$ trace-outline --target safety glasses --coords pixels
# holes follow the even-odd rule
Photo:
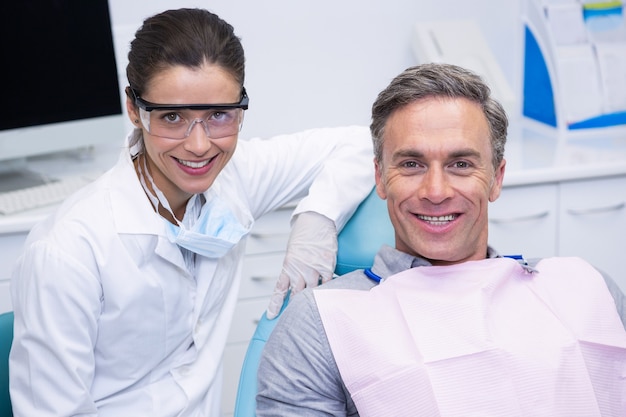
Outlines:
[[[243,111],[247,109],[249,100],[245,88],[242,89],[241,100],[237,103],[201,104],[160,104],[148,102],[140,97],[131,87],[126,90],[132,94],[132,98],[139,109],[140,118],[144,127],[151,135],[171,139],[180,140],[188,137],[196,123],[202,124],[208,138],[217,139],[232,136],[238,133],[243,123]]]

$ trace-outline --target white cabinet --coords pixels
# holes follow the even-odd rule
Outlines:
[[[527,258],[537,258],[557,255],[557,218],[558,214],[557,205],[557,184],[544,184],[531,186],[507,187],[503,188],[500,198],[489,205],[489,242],[501,255],[509,255],[520,254]]]
[[[234,407],[241,366],[247,350],[247,343],[230,344],[225,351],[223,359],[224,373],[224,390],[222,396],[222,417],[232,417],[234,414]]]
[[[27,231],[22,232],[8,233],[0,234],[0,313],[6,312],[12,310],[12,303],[11,303],[9,286],[12,269],[15,261],[21,252],[22,248],[27,236]]]
[[[552,256],[576,256],[581,257],[608,274],[626,291],[626,275],[623,271],[623,263],[620,258],[622,250],[626,247],[626,175],[594,179],[559,182],[537,185],[505,187],[499,199],[489,206],[489,243],[502,255],[521,254],[528,258],[542,258]]]
[[[240,372],[249,342],[263,313],[267,307],[272,293],[281,270],[290,229],[290,218],[293,207],[286,207],[264,216],[256,222],[248,240],[242,274],[242,279],[238,302],[235,312],[224,355],[224,379],[222,401],[222,416],[229,416],[233,414]]]
[[[559,256],[579,256],[611,276],[620,286],[622,291],[626,293],[626,273],[624,273],[624,250],[626,246],[626,176],[609,178],[561,183],[560,191],[559,228],[558,232],[559,242]]]

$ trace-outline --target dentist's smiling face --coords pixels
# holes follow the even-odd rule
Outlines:
[[[163,192],[175,214],[183,213],[187,201],[194,194],[201,193],[210,188],[218,175],[233,155],[237,144],[238,134],[217,139],[208,138],[202,123],[196,123],[187,138],[176,140],[151,135],[146,129],[142,127],[148,167],[157,187]],[[230,74],[218,66],[204,63],[200,68],[194,69],[182,66],[169,67],[156,75],[150,82],[142,96],[144,100],[154,103],[181,104],[197,104],[238,103],[241,98],[241,87]],[[194,116],[198,118],[206,117],[207,110],[196,110]],[[139,115],[131,114],[131,118],[139,120]],[[138,110],[130,106],[129,112]],[[139,122],[136,126],[143,127]]]
[[[479,105],[466,99],[428,98],[407,105],[395,111],[389,118],[385,126],[382,159],[382,163],[376,163],[376,183],[379,196],[387,200],[390,217],[395,229],[396,248],[401,251],[429,259],[435,265],[445,265],[486,258],[487,249],[488,221],[488,203],[497,199],[501,190],[505,164],[504,160],[494,170],[488,123]]]

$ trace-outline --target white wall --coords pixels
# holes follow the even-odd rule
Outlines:
[[[416,22],[445,19],[473,18],[479,23],[508,80],[516,92],[520,91],[521,45],[520,0],[449,0],[445,2],[433,0],[235,0],[225,1],[157,0],[134,2],[123,0],[109,0],[120,71],[124,75],[128,42],[145,17],[169,8],[188,7],[204,7],[216,13],[233,25],[245,48],[247,61],[246,86],[251,100],[241,137],[264,136],[316,127],[355,124],[369,124],[370,108],[377,94],[398,73],[416,63],[411,46],[412,30]],[[121,76],[121,84],[126,85],[125,76]]]

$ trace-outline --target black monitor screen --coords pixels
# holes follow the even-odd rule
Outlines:
[[[121,114],[121,108],[117,72],[108,4],[107,0],[15,0],[4,2],[0,14],[0,31],[3,81],[0,102],[0,130],[10,129],[110,115]]]

